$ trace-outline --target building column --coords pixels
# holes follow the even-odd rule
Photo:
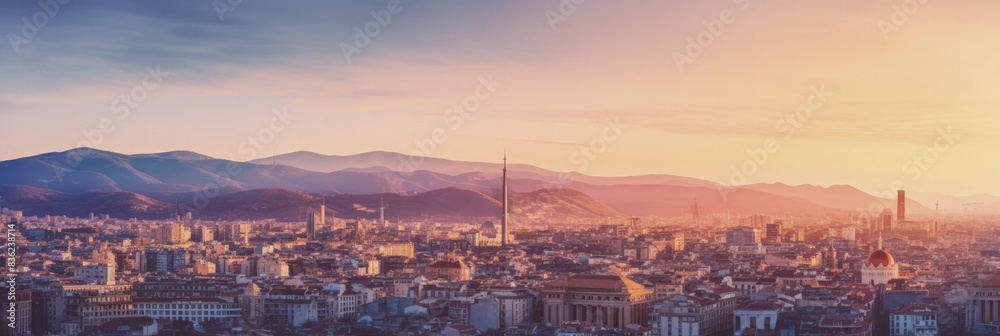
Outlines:
[[[624,328],[625,325],[631,323],[631,321],[634,311],[634,306],[630,304],[625,310],[625,312],[622,327]]]
[[[986,308],[985,310],[986,314],[986,318],[984,322],[992,322],[995,308],[994,310],[994,301],[992,300],[986,300],[985,302]]]
[[[625,320],[624,307],[619,307],[615,309],[615,328],[620,328],[625,326],[624,322]]]
[[[996,300],[989,300],[991,301],[992,309],[992,314],[991,322],[1000,321],[1000,301]]]
[[[997,321],[998,319],[998,307],[998,303],[1000,303],[996,300],[990,300],[991,310],[991,317],[990,322]]]
[[[986,305],[985,304],[985,300],[981,300],[979,301],[978,314],[978,322],[982,323],[986,322],[986,316],[985,309]]]
[[[991,300],[985,300],[984,303],[984,321],[982,322],[990,322],[992,319],[992,315],[993,311],[992,302]]]
[[[992,321],[993,309],[993,301],[991,300],[985,300],[984,303],[985,307],[984,311],[985,317],[983,322],[987,323]]]
[[[976,317],[976,321],[977,323],[981,323],[985,322],[986,318],[985,311],[985,301],[983,300],[978,300],[976,309],[977,311]]]
[[[976,323],[976,301],[974,300],[971,302],[969,302],[969,305],[966,310],[967,310],[965,314],[965,325],[969,326],[975,323]]]

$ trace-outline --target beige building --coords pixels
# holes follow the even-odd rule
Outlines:
[[[377,242],[379,254],[383,256],[401,256],[410,258],[414,257],[414,246],[412,242]]]
[[[623,276],[614,275],[577,274],[558,279],[546,285],[543,290],[543,322],[552,325],[559,325],[565,321],[573,321],[590,322],[616,328],[622,328],[628,324],[646,325],[651,312],[655,293],[642,285]]]
[[[159,244],[180,244],[186,242],[190,239],[190,232],[178,223],[168,223],[159,226],[156,230],[156,234],[154,240]]]
[[[451,281],[455,281],[472,280],[472,269],[460,260],[452,260],[446,259],[434,262],[426,267],[425,275],[430,279],[443,279]]]
[[[285,277],[289,276],[289,267],[287,263],[277,258],[270,258],[267,257],[259,259],[257,263],[258,276],[263,276],[265,275],[275,277]]]

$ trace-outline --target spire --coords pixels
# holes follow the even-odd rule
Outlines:
[[[883,248],[883,241],[882,234],[883,233],[879,232],[879,236],[877,248],[878,250],[882,250]]]
[[[385,223],[384,210],[385,210],[384,203],[384,198],[380,198],[380,214],[379,225],[383,225],[384,227]]]
[[[506,246],[508,242],[508,204],[507,181],[507,169],[506,165],[507,159],[506,154],[506,150],[504,150],[503,160],[502,187],[501,204],[502,202],[501,227],[501,246]]]

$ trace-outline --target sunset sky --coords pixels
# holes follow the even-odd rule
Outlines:
[[[560,13],[560,1],[403,1],[386,25],[349,62],[342,51],[343,43],[354,45],[355,28],[378,23],[370,12],[387,10],[388,1],[243,1],[221,17],[211,1],[69,1],[51,17],[34,1],[0,2],[0,29],[6,37],[0,48],[0,161],[77,147],[107,117],[115,130],[102,135],[95,148],[131,154],[185,149],[225,159],[252,160],[239,144],[269,126],[274,109],[285,109],[296,117],[257,156],[303,150],[342,155],[381,150],[410,154],[420,150],[416,143],[440,128],[446,137],[428,156],[470,161],[497,161],[505,148],[511,161],[562,171],[581,169],[577,150],[601,137],[609,119],[628,126],[580,171],[588,175],[613,176],[661,173],[694,177],[731,184],[733,173],[770,139],[778,146],[744,183],[849,184],[869,192],[884,192],[897,179],[909,189],[962,195],[1000,192],[1000,26],[998,1],[711,1],[585,1],[552,26],[553,13]],[[457,128],[443,117],[448,109],[472,97],[485,77],[501,83]],[[114,100],[141,85],[149,67],[170,73],[123,117]],[[821,88],[831,94],[789,138],[778,124]],[[48,20],[31,38],[24,38],[23,24],[39,13]],[[687,54],[690,41],[712,36],[695,58]],[[931,164],[906,164],[917,155],[938,159]],[[691,59],[679,69],[677,54]]]

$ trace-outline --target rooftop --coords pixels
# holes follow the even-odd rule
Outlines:
[[[619,275],[578,274],[567,277],[563,277],[551,282],[545,286],[548,288],[587,288],[591,289],[628,290],[640,290],[645,289],[645,286],[623,276]]]

